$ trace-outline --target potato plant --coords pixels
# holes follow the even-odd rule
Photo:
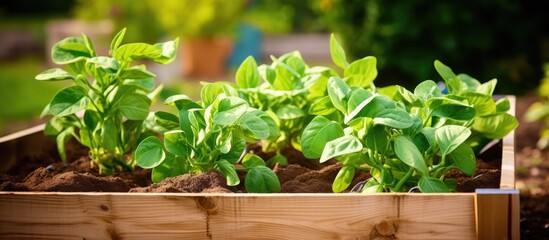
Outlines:
[[[330,77],[340,77],[337,72],[327,67],[317,66],[309,67],[302,58],[299,52],[295,51],[283,55],[278,58],[272,56],[272,65],[265,64],[258,66],[255,60],[251,57],[247,58],[238,69],[236,75],[236,87],[241,97],[247,101],[250,105],[266,112],[274,119],[280,130],[280,136],[273,141],[263,141],[263,152],[273,152],[277,154],[268,162],[272,163],[277,162],[285,163],[286,159],[280,152],[291,147],[302,152],[301,137],[304,128],[314,117],[318,111],[331,111],[327,109],[319,109],[319,104],[315,104],[320,98],[322,102],[327,100],[326,86]],[[368,87],[378,73],[375,67],[376,58],[368,57],[349,64],[345,61],[336,61],[336,64],[346,69],[343,74],[353,86]],[[338,49],[331,49],[338,54],[344,54],[343,49],[337,44]],[[336,40],[332,35],[331,42]]]
[[[464,74],[456,75],[446,66],[436,60],[435,67],[444,80],[449,89],[449,94],[443,94],[434,81],[424,81],[411,92],[399,86],[376,89],[372,82],[358,85],[356,79],[349,77],[342,78],[334,77],[329,78],[327,86],[327,96],[319,99],[309,111],[318,115],[304,129],[301,143],[304,155],[309,158],[320,158],[321,163],[333,158],[344,164],[332,186],[334,192],[341,192],[348,188],[356,170],[367,170],[374,176],[362,187],[362,192],[407,191],[417,185],[422,192],[445,192],[454,191],[456,186],[455,180],[445,179],[446,173],[455,168],[471,176],[476,168],[476,158],[472,147],[484,143],[484,139],[500,139],[518,126],[517,119],[506,113],[510,103],[505,99],[495,102],[492,96],[496,80],[481,84],[476,80]],[[346,64],[345,56],[336,40],[331,42],[333,61],[345,71],[355,63]],[[362,68],[375,69],[375,62],[370,62],[367,68],[364,64]]]
[[[137,148],[134,157],[138,165],[144,168],[152,168],[152,181],[159,182],[166,178],[188,173],[200,173],[215,169],[226,176],[228,186],[237,186],[240,182],[236,170],[246,171],[245,185],[247,192],[279,192],[281,187],[277,177],[261,158],[252,154],[246,154],[245,150],[248,142],[278,138],[278,128],[273,119],[263,111],[250,107],[246,101],[238,97],[236,90],[226,83],[212,83],[204,86],[201,97],[202,101],[194,102],[184,95],[176,95],[167,99],[166,103],[173,105],[177,108],[177,115],[166,112],[155,112],[155,121],[163,130],[163,140],[153,136],[144,139]]]
[[[52,49],[52,58],[54,63],[67,66],[66,70],[59,68],[50,69],[36,76],[36,80],[49,81],[69,80],[72,84],[58,92],[44,110],[43,115],[54,115],[46,125],[45,134],[56,137],[58,149],[62,159],[66,162],[65,143],[74,136],[82,145],[89,147],[93,166],[98,166],[100,174],[111,174],[115,171],[121,170],[132,171],[135,163],[125,158],[125,154],[130,153],[134,148],[134,144],[142,138],[144,133],[143,123],[149,114],[149,108],[153,98],[160,89],[155,87],[154,81],[155,75],[147,70],[145,65],[132,65],[135,60],[144,59],[149,59],[161,64],[167,64],[174,60],[178,44],[178,40],[155,44],[139,43],[122,44],[126,29],[122,29],[114,38],[111,43],[109,56],[97,56],[90,38],[84,34],[80,37],[68,37],[55,44]]]

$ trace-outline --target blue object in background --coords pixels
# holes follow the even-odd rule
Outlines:
[[[235,42],[233,50],[228,60],[227,64],[229,69],[237,69],[244,60],[249,56],[253,56],[258,63],[258,65],[261,60],[261,52],[262,34],[260,30],[256,27],[249,24],[243,23],[238,26],[237,31],[237,38]]]

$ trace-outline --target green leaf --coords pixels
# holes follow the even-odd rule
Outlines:
[[[468,92],[460,95],[461,97],[465,97],[470,105],[474,107],[478,116],[483,116],[495,113],[496,111],[496,105],[493,99],[490,95],[486,95],[478,93],[472,92]]]
[[[361,193],[378,193],[383,192],[383,186],[379,183],[373,178],[370,178],[363,187],[361,191]]]
[[[275,80],[271,83],[272,88],[278,90],[292,90],[298,88],[300,81],[300,75],[293,69],[284,63],[280,61],[274,61],[275,66],[274,68],[276,75]]]
[[[186,142],[186,138],[184,132],[180,130],[175,130],[164,133],[164,144],[167,151],[172,154],[176,156],[178,156],[186,158],[190,158],[191,156],[191,149]]]
[[[35,77],[36,80],[45,81],[53,81],[70,80],[74,80],[75,78],[74,76],[62,69],[58,68],[54,68],[45,71],[39,74]]]
[[[250,137],[254,139],[267,139],[270,135],[270,129],[266,122],[263,119],[248,112],[244,113],[246,114],[243,114],[239,121],[240,125],[243,129],[244,135]]]
[[[444,80],[445,81],[449,91],[452,94],[461,92],[461,81],[449,67],[445,65],[441,62],[437,60],[435,60],[434,64],[435,68],[439,74]]]
[[[427,176],[428,174],[428,170],[423,156],[415,145],[408,137],[402,135],[398,135],[394,140],[394,150],[398,158],[407,165],[412,167],[418,170],[422,175]]]
[[[82,38],[86,47],[88,51],[91,55],[93,58],[96,55],[95,50],[93,44],[91,40],[88,36],[83,33],[81,33]]]
[[[254,154],[247,154],[243,157],[242,161],[242,165],[247,168],[252,168],[258,166],[264,166],[266,165],[263,159],[260,157]]]
[[[497,113],[501,112],[505,112],[509,111],[510,107],[510,103],[508,98],[501,98],[495,103],[496,105],[496,111]]]
[[[177,54],[177,50],[179,41],[179,38],[176,38],[175,40],[162,43],[157,43],[152,46],[157,49],[160,53],[160,56],[151,58],[154,61],[161,64],[167,64],[173,62],[175,59]]]
[[[471,131],[466,127],[455,125],[448,125],[440,127],[436,130],[435,135],[435,139],[440,149],[442,156],[447,155],[453,151],[463,143],[464,143],[471,134]]]
[[[131,120],[142,120],[146,119],[149,113],[149,103],[137,94],[130,95],[125,95],[121,100],[119,104],[119,108],[123,116]]]
[[[352,94],[349,103],[348,108],[353,110],[347,113],[344,118],[344,123],[347,123],[346,124],[350,122],[357,117],[367,117],[374,118],[373,114],[365,114],[365,112],[373,112],[371,111],[367,111],[368,109],[365,110],[366,106],[368,105],[376,99],[376,95],[373,95],[366,99],[362,98],[366,95],[362,94]],[[375,104],[368,107],[371,108],[375,108]],[[380,110],[382,109],[371,109],[374,111]]]
[[[413,93],[409,91],[405,88],[400,86],[396,86],[398,92],[400,97],[403,99],[403,103],[408,105],[420,107],[422,106],[422,101]]]
[[[474,153],[472,149],[466,143],[462,143],[453,151],[449,154],[448,155],[448,159],[452,161],[456,166],[457,168],[467,175],[470,176],[473,174],[476,169],[476,158]]]
[[[74,129],[73,127],[69,127],[60,132],[56,137],[56,143],[58,151],[59,154],[63,162],[67,162],[67,156],[65,146],[67,142],[71,139],[74,133]]]
[[[305,116],[305,112],[300,108],[297,107],[293,105],[285,105],[278,109],[277,108],[276,114],[280,120],[281,119],[288,120],[301,118]]]
[[[119,77],[123,79],[146,79],[155,78],[156,76],[154,73],[147,71],[145,65],[137,65],[139,66],[134,66],[130,68],[125,69],[120,73]]]
[[[267,167],[263,166],[256,166],[251,169],[248,172],[245,179],[245,185],[247,192],[252,193],[267,193],[280,192],[281,188],[279,180],[275,173]]]
[[[162,111],[158,111],[153,114],[155,115],[154,122],[158,125],[168,130],[172,130],[178,128],[179,126],[179,118],[175,115],[171,113]]]
[[[361,151],[363,148],[363,146],[359,139],[354,136],[343,136],[330,141],[325,144],[320,160],[321,163],[328,161],[332,158],[349,154]]]
[[[187,139],[187,142],[191,143],[193,142],[195,137],[195,133],[193,132],[191,118],[194,114],[185,109],[181,109],[179,112],[179,125],[180,129],[184,132]]]
[[[183,160],[168,154],[163,162],[157,166],[152,169],[151,176],[152,182],[156,183],[160,182],[167,178],[172,177],[178,176],[186,173],[185,169],[185,165]]]
[[[425,101],[434,97],[442,97],[443,95],[437,84],[434,81],[430,80],[426,80],[419,84],[418,84],[414,90],[414,94],[418,97],[424,101]]]
[[[279,131],[279,127],[277,124],[270,115],[265,112],[255,109],[249,109],[248,113],[257,116],[263,120],[268,126],[269,134],[268,139],[273,140],[271,139],[276,139],[280,135]]]
[[[262,65],[258,67],[258,69],[259,73],[262,78],[271,85],[273,85],[276,78],[276,73],[274,69],[270,66],[266,65]]]
[[[366,136],[366,146],[367,148],[379,153],[385,153],[385,152],[388,148],[389,140],[390,136],[388,132],[386,131],[384,126],[380,125],[378,125],[371,128]]]
[[[215,168],[219,171],[226,177],[228,187],[229,186],[235,186],[239,184],[240,180],[234,166],[226,160],[221,160],[217,162]]]
[[[153,91],[155,88],[155,83],[153,78],[148,78],[150,79],[127,79],[123,80],[123,85],[132,86],[134,86],[149,92]]]
[[[208,83],[203,86],[201,90],[201,99],[203,103],[204,106],[208,106],[212,104],[216,99],[224,93],[225,96],[230,97],[238,97],[239,95],[237,91],[226,82],[215,82],[213,83]]]
[[[183,110],[181,109],[189,110],[195,108],[203,108],[187,96],[182,94],[179,95],[173,95],[167,98],[164,102],[166,104],[172,105],[176,106],[178,110]]]
[[[346,82],[349,86],[353,86],[360,87],[364,88],[368,86],[374,81],[377,76],[378,72],[376,67],[377,61],[376,57],[369,56],[364,58],[357,60],[353,62],[344,70],[344,74]]]
[[[114,151],[119,144],[118,135],[120,131],[114,121],[114,119],[106,119],[101,129],[101,136],[102,142],[101,146],[105,148],[110,151]]]
[[[92,55],[89,51],[83,39],[75,37],[69,37],[62,40],[53,46],[51,54],[53,62],[60,65],[68,64],[84,60],[88,58],[92,57]]]
[[[151,136],[144,139],[138,146],[135,152],[135,159],[137,163],[140,167],[148,169],[149,168],[153,168],[161,164],[166,158],[166,154],[163,149],[163,145],[161,140],[153,136]]]
[[[335,37],[336,36],[332,33],[330,37],[330,49],[331,57],[334,63],[338,66],[343,69],[346,69],[349,64],[347,63],[345,52],[343,48],[339,43]]]
[[[332,188],[333,192],[337,193],[342,192],[347,189],[352,182],[353,179],[355,174],[355,167],[351,165],[346,165],[341,168],[336,177],[332,185]]]
[[[99,124],[101,121],[101,116],[97,111],[89,109],[87,109],[84,114],[83,119],[86,126],[92,131],[96,130],[99,125]]]
[[[54,97],[50,103],[50,107],[49,111],[52,115],[57,116],[66,116],[77,112],[86,108],[89,103],[89,99],[87,97],[87,90],[79,86],[70,86],[60,90]]]
[[[356,110],[356,111],[360,111],[367,103],[373,99],[367,100],[373,96],[373,93],[364,89],[360,88],[355,88],[357,89],[352,89],[352,91],[348,101],[347,110],[348,115],[352,115],[352,112]]]
[[[230,163],[233,164],[239,161],[246,148],[246,142],[244,139],[240,138],[237,139],[233,138],[233,142],[231,144],[231,148],[229,152],[225,154],[224,153],[221,157],[226,160]]]
[[[447,192],[451,191],[449,189],[443,181],[437,178],[428,176],[422,176],[419,181],[418,184],[419,189],[424,193],[440,193]]]
[[[154,46],[150,44],[142,43],[131,43],[122,45],[114,52],[113,57],[121,62],[130,62],[134,60],[145,58],[153,59],[157,59],[162,57],[162,51]]]
[[[469,92],[473,92],[481,85],[479,81],[466,74],[460,73],[462,74],[458,74],[458,78],[461,80],[462,84],[462,88],[465,88],[465,91]]]
[[[473,124],[473,129],[483,134],[487,137],[493,139],[500,139],[504,137],[508,134],[518,126],[518,120],[514,117],[507,113],[497,113],[497,114],[476,118]]]
[[[331,114],[335,112],[335,108],[333,105],[329,96],[325,96],[321,98],[316,100],[310,107],[308,111],[308,114],[313,115],[317,115],[326,116]]]
[[[489,81],[482,84],[477,88],[476,92],[482,94],[490,96],[492,96],[494,91],[497,84],[497,79],[493,79]]]
[[[242,63],[239,67],[236,73],[236,78],[235,80],[237,85],[241,88],[255,88],[259,86],[260,80],[260,76],[257,64],[255,60],[252,56],[248,56]]]
[[[236,97],[228,97],[219,101],[218,111],[213,115],[213,121],[217,124],[224,126],[230,125],[237,121],[246,111],[248,109],[248,105],[246,101],[240,98]]]
[[[339,124],[328,119],[322,116],[317,116],[307,125],[303,132],[301,145],[304,156],[308,158],[321,158],[325,145],[329,142],[344,135],[343,128]]]
[[[432,115],[435,116],[457,120],[466,121],[473,119],[476,115],[476,110],[472,107],[467,106],[462,104],[455,104],[450,103],[446,104],[442,104],[432,108]]]
[[[414,122],[411,116],[406,111],[396,108],[394,109],[384,109],[378,112],[373,120],[375,124],[379,124],[399,129],[404,129],[410,127]]]
[[[126,32],[126,28],[123,28],[118,32],[112,40],[110,46],[110,54],[112,55],[118,48],[122,42]]]
[[[525,120],[529,122],[538,121],[546,118],[549,117],[549,104],[548,104],[541,102],[536,102],[530,106],[527,111],[525,115]]]
[[[328,86],[327,91],[330,98],[334,107],[338,109],[340,111],[345,114],[347,114],[347,103],[351,93],[351,90],[347,84],[340,79],[336,77],[330,77],[328,81]]]

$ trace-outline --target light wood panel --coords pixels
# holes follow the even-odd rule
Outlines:
[[[515,131],[513,131],[503,138],[502,157],[501,175],[500,184],[500,189],[515,189],[515,175],[516,177],[515,168]],[[516,110],[516,96],[506,96],[510,102],[510,108],[508,113],[515,116]]]
[[[475,237],[474,194],[380,194],[372,195],[350,194],[161,194],[83,193],[0,193],[0,238],[57,239],[147,239],[155,238],[168,239],[322,239],[367,239],[384,234],[402,239],[471,239]]]

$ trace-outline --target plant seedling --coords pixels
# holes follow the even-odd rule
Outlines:
[[[163,141],[153,136],[144,139],[137,148],[134,157],[140,167],[147,168],[152,168],[152,181],[159,182],[166,178],[188,173],[201,173],[214,169],[226,176],[228,186],[235,186],[241,183],[236,170],[246,171],[245,185],[248,192],[280,192],[280,184],[277,177],[272,170],[266,167],[262,158],[252,154],[245,154],[247,142],[256,142],[260,140],[275,139],[278,135],[278,129],[273,119],[263,111],[250,107],[246,101],[238,97],[238,93],[230,85],[219,82],[205,85],[202,91],[202,101],[194,102],[184,95],[176,95],[167,99],[166,103],[173,105],[177,108],[177,115],[165,112],[156,112],[155,117],[155,122],[164,129],[163,134]]]
[[[55,44],[52,49],[52,58],[54,63],[61,65],[66,65],[68,69],[55,68],[47,70],[36,76],[36,80],[49,81],[69,80],[72,84],[58,92],[44,110],[42,115],[53,115],[52,119],[46,124],[45,134],[56,137],[57,144],[62,160],[66,162],[65,143],[74,136],[82,145],[89,147],[92,165],[98,166],[100,174],[111,174],[115,171],[120,170],[132,171],[135,164],[132,160],[125,160],[125,155],[133,150],[135,145],[145,134],[143,123],[149,114],[149,108],[153,99],[160,89],[154,86],[155,75],[147,70],[145,65],[131,65],[135,60],[144,59],[149,59],[161,64],[171,63],[175,58],[178,45],[178,40],[155,44],[137,43],[121,44],[127,29],[123,29],[112,39],[109,56],[97,56],[90,38],[84,34],[80,37],[68,37]],[[79,117],[79,112],[83,112],[83,118]]]

